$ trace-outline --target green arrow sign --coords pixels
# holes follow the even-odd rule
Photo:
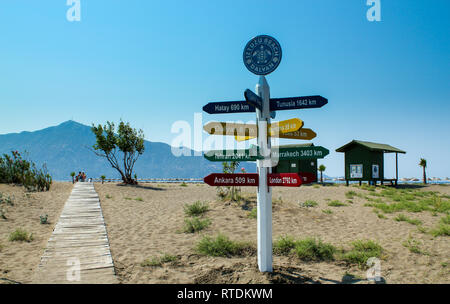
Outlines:
[[[260,156],[258,156],[257,149],[252,149],[238,150],[215,150],[209,151],[203,156],[210,161],[215,161],[219,162],[228,161],[255,161],[259,159],[264,159]]]
[[[325,148],[320,146],[304,147],[297,147],[284,147],[277,149],[272,147],[272,159],[277,158],[281,160],[309,159],[314,159],[323,158],[329,154],[329,150]]]

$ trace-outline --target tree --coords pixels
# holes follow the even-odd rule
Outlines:
[[[103,126],[99,124],[96,128],[94,124],[91,129],[96,137],[96,143],[93,147],[94,153],[98,156],[106,158],[112,167],[118,171],[124,184],[137,184],[137,181],[133,177],[133,168],[140,155],[142,155],[145,149],[144,144],[144,135],[142,130],[137,130],[131,127],[129,123],[125,123],[121,121],[117,130],[117,135],[115,132],[115,127],[114,123],[108,121],[106,125]],[[119,161],[120,156],[122,159]],[[118,152],[120,150],[120,155]]]
[[[74,184],[74,178],[76,173],[75,172],[71,172],[70,176],[72,177],[72,181]]]
[[[422,158],[420,158],[419,167],[420,165],[423,169],[423,183],[425,184],[427,183],[426,176],[426,169],[425,171],[427,164],[427,163],[426,159]]]
[[[239,165],[241,163],[236,161],[233,161],[229,162],[224,162],[222,163],[223,167],[223,173],[228,174],[234,174]],[[229,187],[225,187],[228,189],[228,193],[225,195],[228,195],[231,201],[238,201],[240,196],[239,194],[240,190],[240,188],[233,186]]]
[[[326,168],[323,164],[319,166],[318,169],[320,171],[321,175],[320,178],[322,184],[323,182],[323,171],[327,170],[326,169]]]
[[[105,175],[101,175],[101,178],[100,176],[102,183],[103,185],[106,178],[106,176]]]

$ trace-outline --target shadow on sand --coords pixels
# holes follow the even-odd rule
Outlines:
[[[142,189],[158,191],[166,191],[166,189],[157,187],[153,187],[148,185],[139,185],[141,184],[135,185],[131,185],[120,183],[115,186],[123,187],[127,187],[132,188]]]

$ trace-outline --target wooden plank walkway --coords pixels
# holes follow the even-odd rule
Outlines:
[[[33,278],[33,283],[76,284],[96,283],[101,284],[118,283],[115,273],[106,228],[98,195],[95,190],[93,183],[80,182],[75,184],[71,194],[66,203],[49,241]]]

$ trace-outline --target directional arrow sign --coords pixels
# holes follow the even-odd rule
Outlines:
[[[273,136],[276,134],[282,133],[293,132],[298,130],[303,126],[304,122],[301,120],[297,118],[287,120],[273,123],[269,125],[269,129],[268,130],[269,136]]]
[[[257,137],[257,126],[254,124],[240,124],[234,123],[214,122],[210,122],[203,127],[206,132],[210,134],[219,135],[224,135],[247,136],[252,136]]]
[[[247,103],[260,110],[262,110],[262,101],[261,97],[260,97],[250,90],[248,89],[244,92],[244,96],[245,98]]]
[[[259,159],[263,159],[263,157],[258,155],[258,149],[254,148],[253,149],[239,150],[215,150],[209,151],[203,156],[210,161],[224,162],[225,161],[255,161]]]
[[[313,173],[307,172],[299,172],[299,176],[300,176],[302,180],[302,184],[309,184],[316,181],[316,177]]]
[[[328,103],[327,99],[321,96],[315,95],[317,96],[292,97],[288,98],[276,98],[270,99],[270,110],[271,112],[279,110],[308,109],[306,108],[319,108],[323,106]],[[213,102],[209,103],[203,107],[203,111],[204,111],[210,114],[219,114],[238,113],[255,112],[255,107],[247,103],[247,101],[229,101],[227,102]]]
[[[304,147],[297,147],[293,146],[293,147],[272,148],[272,158],[277,158],[280,160],[284,160],[307,159],[314,159],[323,158],[329,154],[329,150],[325,148],[320,146]]]
[[[249,173],[227,174],[216,173],[208,175],[204,179],[205,183],[211,186],[258,186],[259,178],[258,174],[254,173]]]
[[[298,130],[297,131],[284,133],[275,134],[269,135],[272,137],[291,139],[310,140],[316,137],[317,135],[313,130],[305,128],[302,128]],[[256,137],[239,136],[235,136],[236,141],[242,141],[249,140],[254,138]]]
[[[255,112],[255,107],[250,105],[245,101],[231,101],[229,102],[213,102],[209,103],[203,107],[203,111],[204,111],[210,114],[219,114],[238,113]]]
[[[270,99],[270,111],[287,110],[299,109],[314,108],[319,108],[323,106],[328,103],[327,99],[321,96],[308,96],[304,97],[298,97],[282,98],[278,98]]]
[[[268,180],[267,178],[268,186],[274,186],[295,187],[299,187],[302,183],[302,178],[296,173],[281,173],[277,174],[268,174]]]

